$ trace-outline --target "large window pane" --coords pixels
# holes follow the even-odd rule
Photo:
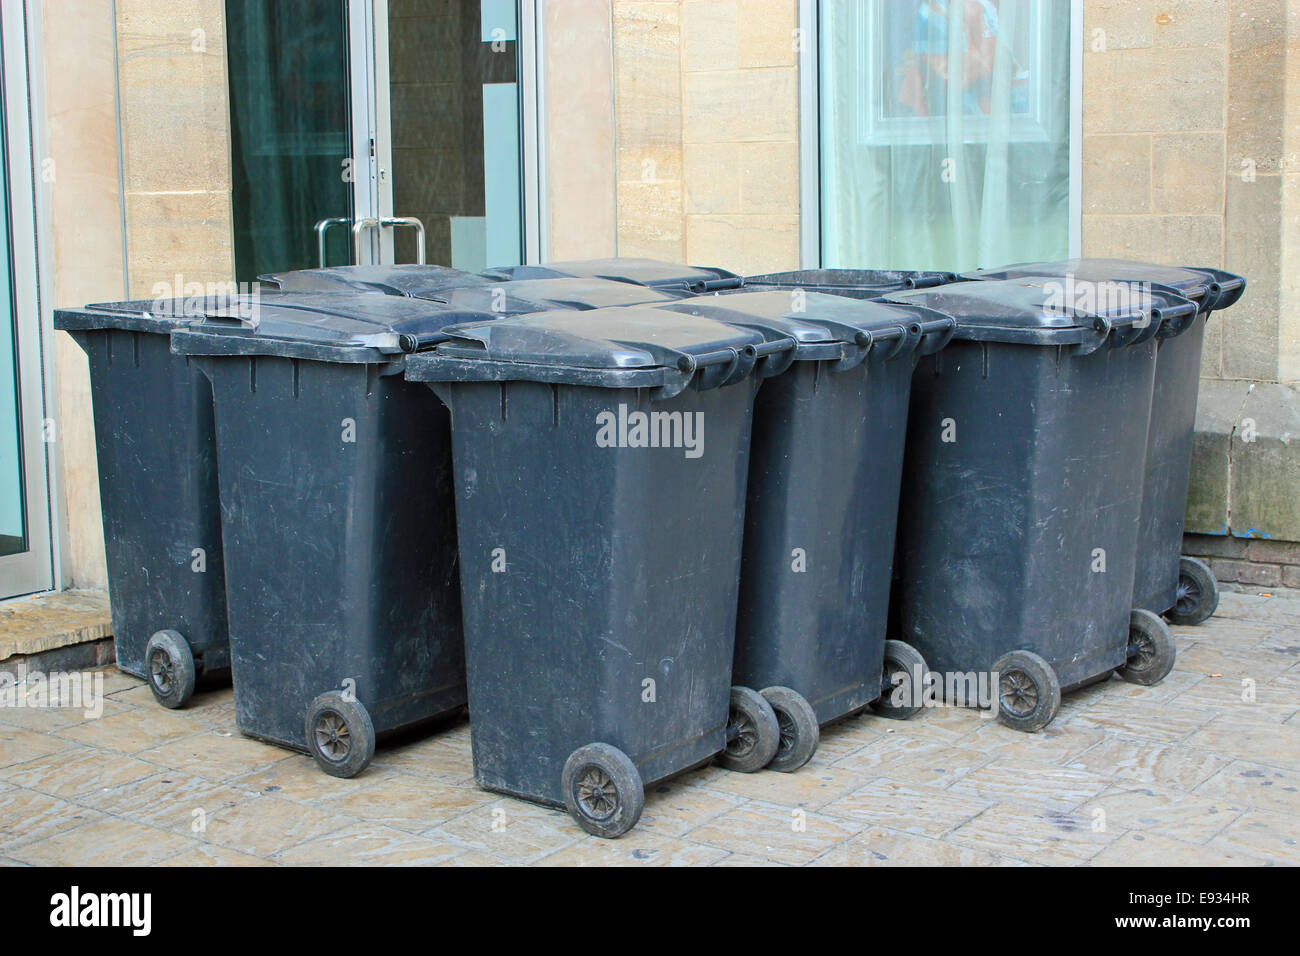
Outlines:
[[[822,260],[825,266],[959,270],[1023,260],[1060,258],[1069,254],[1070,2],[1060,0],[825,0],[819,6]]]
[[[317,266],[318,252],[314,226],[321,219],[352,216],[350,170],[344,165],[350,156],[347,6],[340,0],[227,0],[226,9],[236,278],[241,282],[253,280],[259,273]],[[344,227],[329,230],[327,253],[330,265],[351,262],[350,235]]]
[[[14,307],[12,253],[8,189],[8,144],[4,124],[0,122],[0,151],[3,155],[5,175],[0,176],[0,225],[4,229],[0,241],[0,557],[21,553],[27,550],[22,460],[23,456],[17,358],[17,318]],[[0,116],[6,115],[3,109],[5,92],[0,68]]]

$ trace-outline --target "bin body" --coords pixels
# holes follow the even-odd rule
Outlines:
[[[428,390],[403,380],[397,332],[418,337],[443,322],[471,317],[435,304],[382,296],[332,296],[335,312],[263,309],[258,328],[224,326],[217,316],[174,335],[174,349],[193,355],[212,382],[229,602],[230,640],[237,726],[244,734],[306,751],[305,720],[311,700],[327,691],[351,691],[369,714],[377,735],[454,710],[466,701],[447,411]],[[363,299],[371,313],[364,321],[349,313]]]
[[[1033,276],[1066,279],[1078,287],[1087,282],[1106,297],[1104,284],[1134,283],[1156,293],[1165,288],[1198,303],[1199,315],[1182,330],[1162,330],[1157,337],[1156,367],[1148,435],[1133,606],[1160,614],[1176,604],[1204,334],[1210,312],[1234,304],[1245,289],[1241,277],[1211,269],[1179,268],[1125,260],[1085,259],[1059,262],[1031,263],[972,273],[970,278],[995,279]]]
[[[1149,299],[1119,324],[1109,334],[1087,327],[1088,315],[1064,315],[1042,306],[1042,287],[1030,282],[969,283],[889,296],[890,300],[920,303],[955,315],[958,339],[938,354],[922,359],[914,375],[899,523],[897,623],[940,676],[986,673],[1003,654],[1020,649],[1036,652],[1054,668],[1064,689],[1125,664],[1142,504],[1148,417],[1154,379],[1157,319],[1149,319]]]
[[[499,360],[520,354],[501,335],[502,323],[543,334],[544,344],[524,363],[463,361],[436,355],[411,358],[407,377],[430,382],[451,408],[462,595],[475,778],[481,787],[544,803],[563,806],[561,772],[571,753],[592,742],[611,744],[631,758],[646,785],[707,761],[725,748],[752,405],[756,382],[751,376],[720,387],[699,388],[701,372],[680,393],[661,395],[645,376],[681,374],[670,368],[646,368],[641,339],[664,314],[635,321],[639,309],[612,309],[601,312],[551,313],[493,324],[487,355]],[[684,447],[634,447],[631,436],[640,412],[704,422],[699,455]],[[556,367],[573,361],[575,336],[613,339],[614,347],[584,368]],[[724,349],[759,340],[759,336],[707,322]],[[602,421],[606,439],[627,434],[628,446],[600,444]],[[457,374],[499,376],[499,380],[451,380]],[[565,325],[582,317],[592,324]]]
[[[145,678],[145,647],[152,634],[164,629],[178,630],[190,644],[197,664],[207,672],[229,664],[224,571],[210,384],[186,358],[169,352],[169,335],[174,319],[152,317],[153,302],[111,304],[56,312],[55,327],[68,330],[86,354],[89,365],[104,538],[117,666],[128,673]]]
[[[762,329],[772,336],[789,335],[799,343],[787,370],[761,381],[754,411],[733,681],[751,687],[787,686],[806,698],[822,725],[860,709],[881,696],[890,585],[910,383],[919,344],[951,331],[953,321],[918,308],[850,301],[816,293],[805,295],[796,312],[786,291],[739,292],[718,298],[703,297],[664,307]],[[872,344],[860,347],[854,339],[863,331],[872,335]]]

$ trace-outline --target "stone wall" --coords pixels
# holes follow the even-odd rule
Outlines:
[[[619,255],[655,257],[754,272],[797,267],[799,254],[798,165],[799,103],[795,34],[797,7],[795,0],[613,0],[618,238]]]

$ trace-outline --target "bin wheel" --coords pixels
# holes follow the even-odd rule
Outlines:
[[[726,748],[719,758],[719,764],[727,769],[747,773],[755,772],[767,766],[776,755],[780,742],[779,723],[772,707],[758,692],[746,687],[731,687]]]
[[[146,672],[150,689],[157,701],[165,707],[173,709],[183,707],[192,696],[197,678],[197,670],[192,651],[186,639],[177,630],[165,629],[154,633],[147,643],[145,653]]]
[[[1176,650],[1172,636],[1167,626],[1159,616],[1147,610],[1135,609],[1131,614],[1128,644],[1128,662],[1116,672],[1126,681],[1142,685],[1154,685],[1164,679],[1172,669],[1176,658]]]
[[[881,716],[893,719],[908,719],[921,710],[925,676],[928,669],[923,656],[911,645],[899,640],[887,640],[885,646],[882,674],[882,696],[872,704],[873,711]]]
[[[1010,728],[1026,732],[1035,732],[1046,726],[1055,718],[1061,704],[1061,688],[1057,674],[1050,664],[1038,654],[1025,650],[1017,650],[1004,655],[995,662],[993,669],[998,676],[999,721]]]
[[[809,761],[817,749],[820,729],[815,711],[804,697],[788,687],[774,686],[761,690],[761,695],[772,708],[778,722],[778,750],[767,768],[782,772],[794,772]]]
[[[562,787],[567,811],[585,832],[603,838],[617,838],[630,830],[639,820],[645,801],[644,785],[637,767],[623,751],[607,743],[592,743],[575,750],[567,759],[562,770]]]
[[[1165,612],[1166,620],[1176,625],[1197,625],[1208,619],[1217,609],[1220,595],[1217,580],[1208,566],[1198,559],[1187,556],[1181,556],[1176,601],[1174,607]]]
[[[375,733],[371,719],[365,708],[359,701],[345,697],[341,691],[330,691],[317,696],[308,708],[305,726],[305,732],[308,749],[320,769],[331,776],[349,778],[358,774],[369,765],[375,750]]]

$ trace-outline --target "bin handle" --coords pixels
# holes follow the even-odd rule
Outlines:
[[[955,318],[949,316],[922,323],[923,337],[916,350],[919,355],[930,355],[946,347],[954,336],[957,329],[957,322]]]
[[[771,378],[788,370],[795,360],[799,344],[793,337],[784,337],[767,341],[756,347],[759,360],[756,373],[761,378]]]
[[[698,374],[725,365],[718,374],[700,375],[699,388],[704,389],[724,386],[744,378],[753,368],[758,358],[758,349],[753,345],[745,345],[738,349],[729,347],[706,353],[695,354],[679,353],[674,364],[681,375],[655,389],[652,396],[659,399],[673,398],[684,390]]]
[[[1169,296],[1166,305],[1155,309],[1160,319],[1157,338],[1171,338],[1181,334],[1193,325],[1198,317],[1205,311],[1197,303],[1182,297]]]
[[[1071,351],[1073,355],[1084,356],[1091,354],[1101,348],[1111,333],[1113,326],[1108,318],[1098,315],[1091,315],[1092,330],[1095,334],[1090,338],[1073,346]]]

